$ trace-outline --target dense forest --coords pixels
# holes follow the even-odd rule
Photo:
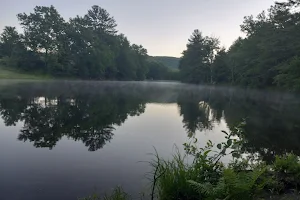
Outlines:
[[[214,37],[204,36],[201,31],[195,30],[188,41],[187,49],[183,51],[181,59],[166,57],[152,57],[147,54],[147,50],[141,45],[131,44],[125,35],[118,33],[116,20],[104,9],[98,6],[94,6],[83,16],[77,16],[65,21],[54,7],[37,6],[31,14],[21,13],[17,15],[18,19],[23,29],[20,34],[15,27],[5,27],[0,37],[0,65],[27,72],[37,72],[51,75],[57,77],[73,77],[82,79],[111,80],[179,80],[183,82],[199,84],[229,84],[256,87],[280,87],[292,90],[300,90],[300,42],[299,38],[300,26],[300,0],[295,1],[291,0],[284,3],[276,3],[267,11],[261,12],[257,17],[251,16],[246,16],[241,27],[244,37],[240,37],[227,49],[221,46],[219,40]]]
[[[94,6],[83,16],[77,16],[66,21],[62,17],[54,7],[36,6],[33,12],[28,14],[22,13],[17,15],[19,22],[23,29],[20,34],[15,27],[6,26],[0,36],[0,54],[1,64],[7,67],[29,72],[37,72],[51,75],[57,77],[74,77],[82,79],[111,80],[117,80],[172,79],[177,74],[160,63],[149,61],[146,49],[142,45],[131,44],[125,35],[118,33],[116,20],[104,9],[98,6]]]
[[[183,54],[180,64],[181,78],[184,82],[200,84],[230,84],[257,87],[282,87],[287,89],[296,90],[300,90],[300,42],[299,38],[300,28],[300,14],[299,9],[300,1],[291,1],[284,3],[275,3],[268,11],[264,11],[256,17],[250,16],[245,17],[240,30],[245,34],[244,38],[240,37],[227,49],[221,47],[218,39],[213,37],[204,36],[199,30],[195,30],[188,42],[187,47]]]

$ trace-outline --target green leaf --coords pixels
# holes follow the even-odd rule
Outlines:
[[[225,133],[227,136],[229,135],[226,131],[222,130],[221,132]]]
[[[231,154],[233,155],[232,156],[235,158],[239,158],[240,156],[240,154],[235,152]]]
[[[227,141],[227,145],[230,147],[232,144],[232,140],[231,139]]]
[[[221,143],[220,145],[219,143],[217,146],[218,149],[221,149],[222,147]]]
[[[211,150],[206,150],[208,151],[204,152],[204,155],[207,156],[209,152],[210,154]]]
[[[236,143],[232,145],[231,148],[234,149],[238,148],[239,146],[240,145]]]

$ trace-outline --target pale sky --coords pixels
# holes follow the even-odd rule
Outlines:
[[[34,7],[38,5],[48,6],[53,5],[66,20],[77,15],[83,16],[92,5],[98,5],[104,8],[116,19],[118,26],[119,33],[124,33],[132,43],[141,44],[147,49],[149,55],[160,56],[175,56],[179,57],[186,46],[187,41],[194,29],[198,29],[202,31],[204,35],[215,36],[219,38],[223,46],[228,47],[237,37],[242,35],[239,25],[243,22],[243,17],[251,14],[256,15],[262,11],[268,9],[274,2],[274,0],[0,0],[0,28],[2,32],[4,26],[19,26],[16,14],[23,12],[27,13],[32,12]]]

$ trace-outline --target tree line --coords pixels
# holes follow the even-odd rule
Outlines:
[[[300,0],[291,0],[284,3],[276,3],[270,7],[268,11],[261,12],[256,18],[252,16],[246,16],[241,26],[241,31],[245,34],[244,38],[240,37],[227,49],[221,47],[218,38],[205,36],[199,30],[195,30],[189,40],[186,49],[183,53],[180,63],[180,70],[181,80],[184,82],[200,84],[230,84],[257,87],[280,87],[295,90],[300,90],[300,42],[299,38],[300,28]]]
[[[22,28],[22,33],[19,33],[15,27],[6,26],[0,36],[0,57],[2,62],[5,66],[28,72],[38,72],[64,77],[75,77],[83,79],[109,80],[133,80],[156,79],[170,79],[175,74],[166,67],[156,62],[150,62],[148,58],[147,51],[142,45],[132,44],[124,34],[119,34],[117,30],[117,24],[114,18],[104,9],[95,5],[83,16],[77,16],[66,21],[53,6],[48,7],[44,6],[36,6],[33,12],[28,14],[22,13],[17,15],[19,21]]]
[[[77,16],[66,21],[54,7],[36,6],[31,14],[21,13],[17,15],[23,30],[20,34],[15,27],[5,27],[0,37],[0,61],[7,67],[29,72],[39,72],[59,77],[74,77],[82,79],[111,80],[149,80],[179,79],[183,82],[201,84],[230,84],[257,87],[280,87],[295,90],[300,90],[300,72],[299,68],[300,62],[299,54],[300,50],[300,42],[298,38],[300,27],[300,14],[299,9],[300,1],[291,0],[285,3],[275,3],[268,11],[264,11],[256,17],[250,16],[245,17],[240,29],[246,37],[240,37],[227,49],[221,46],[218,38],[205,36],[198,30],[194,31],[180,60],[179,73],[170,69],[158,62],[151,61],[146,50],[142,45],[132,44],[124,34],[118,33],[116,20],[104,9],[95,5],[83,16]]]

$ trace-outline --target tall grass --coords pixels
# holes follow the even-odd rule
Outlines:
[[[103,197],[98,196],[100,195],[94,194],[94,195],[79,199],[80,200],[131,200],[131,199],[130,195],[125,192],[124,191],[121,187],[116,187],[112,192],[111,194],[107,194]]]
[[[242,153],[240,150],[243,143],[243,139],[230,139],[234,136],[237,136],[236,132],[228,133],[225,132],[227,141],[220,144],[215,145],[209,140],[204,148],[199,148],[196,143],[184,144],[186,153],[180,154],[178,149],[170,160],[160,158],[156,151],[154,159],[151,163],[153,179],[152,177],[153,192],[152,199],[156,198],[162,200],[182,199],[183,200],[197,200],[201,199],[208,200],[222,199],[230,200],[249,199],[247,200],[264,198],[274,196],[284,195],[293,191],[300,191],[300,164],[299,157],[291,154],[282,156],[277,156],[273,164],[268,165],[261,160],[250,160],[254,157],[250,155],[246,159],[241,157]],[[231,155],[233,160],[232,162],[225,166],[220,160],[227,155]],[[212,150],[216,145],[220,151]],[[193,158],[193,162],[188,162],[191,155]],[[237,129],[239,135],[241,130]]]
[[[158,154],[154,155],[156,159],[151,162],[153,169],[153,177],[152,181],[154,190],[152,191],[155,197],[163,200],[176,199],[198,199],[199,195],[187,184],[187,180],[197,180],[199,175],[196,168],[188,164],[187,156],[185,155],[183,156],[177,151],[173,156],[171,160],[164,160],[160,158]]]

